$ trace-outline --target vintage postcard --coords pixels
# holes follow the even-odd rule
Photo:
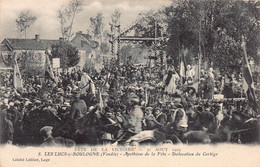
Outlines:
[[[0,139],[0,167],[73,166],[93,166],[97,167],[110,166],[160,167],[173,166],[208,166],[255,167],[260,165],[259,133],[260,119],[259,114],[260,98],[260,74],[259,29],[260,1],[216,0],[68,0],[0,0]]]

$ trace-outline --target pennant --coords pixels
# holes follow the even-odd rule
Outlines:
[[[18,64],[15,58],[14,72],[13,77],[13,82],[14,88],[18,89],[22,89],[23,87],[22,79]]]
[[[242,38],[242,47],[244,52],[243,69],[243,81],[242,83],[243,89],[247,97],[250,104],[253,108],[255,110],[257,110],[257,106],[255,94],[254,87],[254,83],[253,81],[252,74],[248,61],[248,59],[245,44],[244,38]]]
[[[50,79],[56,83],[57,83],[57,79],[54,75],[51,63],[50,62],[48,54],[49,56],[49,54],[47,50],[45,52],[45,57],[46,55],[45,60],[45,75],[49,77]]]

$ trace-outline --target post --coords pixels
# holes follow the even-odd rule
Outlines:
[[[118,64],[120,65],[120,24],[119,22],[118,29],[118,40],[117,53]]]

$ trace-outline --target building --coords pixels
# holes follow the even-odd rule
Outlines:
[[[79,51],[81,55],[85,55],[87,56],[83,56],[81,60],[78,65],[81,67],[84,67],[85,65],[89,67],[95,67],[96,64],[98,64],[94,61],[95,57],[95,50],[99,45],[99,43],[91,39],[92,38],[91,35],[87,34],[83,34],[82,31],[78,31],[80,32],[77,32],[73,39],[72,38],[71,42],[70,42],[72,46],[76,47]]]
[[[36,34],[34,39],[29,39],[6,38],[1,42],[0,48],[0,52],[3,59],[6,60],[12,55],[16,54],[17,57],[21,56],[25,53],[32,53],[33,51],[33,54],[27,54],[27,56],[31,56],[29,59],[32,65],[39,64],[37,65],[42,66],[42,63],[44,63],[44,57],[46,49],[50,52],[51,51],[51,47],[53,44],[57,44],[64,40],[61,38],[57,40],[41,39],[40,40],[40,36]],[[91,37],[85,34],[82,34],[82,32],[78,32],[75,36],[70,43],[70,44],[78,49],[80,56],[80,60],[78,65],[81,69],[85,65],[87,58],[92,52],[93,48],[97,47],[97,43],[93,41],[90,39]],[[7,68],[5,67],[2,62],[0,68]]]

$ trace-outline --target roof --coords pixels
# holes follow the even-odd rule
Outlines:
[[[91,47],[93,48],[97,48],[98,46],[98,42],[97,42],[93,40],[85,38],[82,34],[81,41],[82,43],[86,43],[87,44]],[[84,35],[86,35],[85,33]]]
[[[47,48],[51,47],[51,45],[52,45],[59,42],[59,40],[48,40],[42,39],[38,40],[32,39],[19,39],[11,38],[7,38],[2,42],[2,44],[6,42],[4,41],[6,40],[14,50],[45,50]]]
[[[8,46],[4,44],[0,44],[0,51],[11,51],[11,50]]]
[[[12,69],[12,67],[7,65],[6,63],[5,65],[5,61],[4,61],[2,53],[0,55],[0,70],[5,69]],[[1,49],[1,51],[2,51],[2,50]]]
[[[71,45],[76,46],[78,48],[85,49],[84,45],[82,44],[86,44],[92,48],[97,48],[99,44],[98,42],[91,39],[92,38],[91,35],[87,34],[83,34],[82,31],[78,31],[80,32],[77,32],[75,36],[71,41],[72,44],[74,40],[75,41],[80,41],[80,44],[76,42],[74,45],[73,44]]]
[[[80,34],[86,39],[91,40],[91,35],[87,34]]]

